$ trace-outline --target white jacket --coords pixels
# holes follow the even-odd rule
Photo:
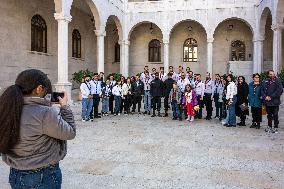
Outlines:
[[[232,99],[236,94],[237,96],[237,87],[235,83],[231,81],[231,83],[230,81],[228,87],[227,85],[226,97],[227,101],[229,99]]]
[[[129,84],[129,87],[127,83],[124,83],[122,86],[122,94],[123,96],[127,95],[131,88],[131,84]]]
[[[91,85],[88,83],[83,83],[80,85],[80,89],[82,96],[82,98],[88,98],[88,97],[91,93]]]
[[[117,85],[115,85],[112,90],[112,94],[115,96],[121,96],[121,92],[122,90],[121,86]]]

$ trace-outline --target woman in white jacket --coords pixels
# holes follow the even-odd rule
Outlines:
[[[122,94],[121,81],[117,81],[119,82],[116,82],[116,84],[112,89],[112,93],[114,97],[115,105],[114,115],[117,116],[115,115],[120,115],[120,113],[121,99]]]
[[[235,106],[237,99],[237,87],[233,80],[233,75],[231,74],[230,73],[227,77],[228,84],[227,87],[226,93],[226,97],[228,108],[228,112],[225,125],[223,126],[232,127],[236,127],[236,119]]]
[[[125,82],[122,86],[122,100],[123,104],[124,112],[125,115],[129,114],[131,103],[131,79],[129,78],[127,78],[126,84]]]

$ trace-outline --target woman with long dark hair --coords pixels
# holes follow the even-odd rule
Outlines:
[[[226,122],[224,125],[224,126],[231,127],[236,127],[236,118],[235,107],[237,99],[237,87],[234,81],[233,75],[231,74],[230,73],[227,77],[227,82],[228,82],[226,90],[226,96],[228,111],[227,115]]]
[[[244,77],[243,76],[239,76],[238,78],[237,91],[237,98],[236,111],[236,115],[241,118],[240,119],[241,121],[237,124],[240,126],[246,126],[245,122],[246,120],[246,116],[249,115],[248,100],[249,88],[247,83],[246,82]]]
[[[50,98],[47,98],[52,91],[51,83],[46,74],[38,70],[31,69],[21,72],[18,76],[14,85],[8,87],[0,97],[0,151],[3,161],[11,167],[10,172],[9,181],[12,189],[33,188],[38,188],[47,189],[52,188],[57,189],[61,188],[62,176],[59,166],[59,161],[65,157],[66,153],[66,140],[70,140],[74,138],[76,134],[76,129],[72,112],[67,105],[67,96],[65,92],[64,98],[59,98],[60,109],[59,114],[57,108],[51,106]]]

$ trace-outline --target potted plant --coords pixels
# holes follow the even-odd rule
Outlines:
[[[82,100],[82,96],[80,90],[79,91],[80,84],[81,84],[83,80],[83,76],[86,75],[90,75],[91,77],[94,73],[87,69],[85,70],[79,70],[79,71],[72,74],[72,80],[74,83],[74,89],[77,90],[78,90],[78,99],[79,101]]]

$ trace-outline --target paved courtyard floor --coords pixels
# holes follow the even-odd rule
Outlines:
[[[265,122],[260,130],[251,129],[247,127],[225,128],[216,120],[209,121],[199,120],[193,123],[174,121],[169,118],[152,118],[143,115],[113,116],[105,117],[94,122],[80,123],[80,104],[73,107],[76,116],[77,124],[77,139],[68,142],[68,155],[61,163],[63,175],[63,189],[145,189],[151,188],[168,189],[176,188],[216,189],[284,189],[284,111],[282,106],[280,114],[281,122],[279,134],[269,134],[264,132]],[[9,188],[8,181],[9,168],[1,161],[0,166],[0,189]]]

